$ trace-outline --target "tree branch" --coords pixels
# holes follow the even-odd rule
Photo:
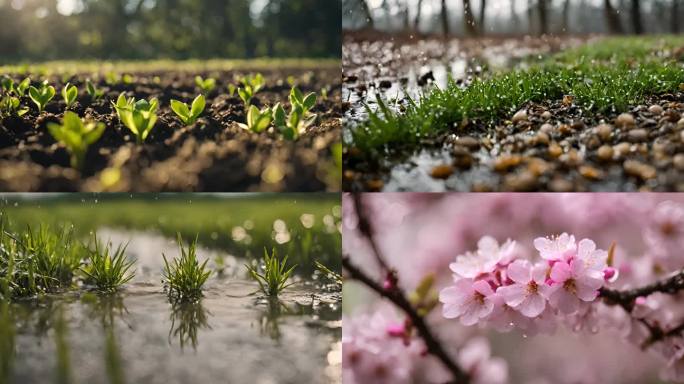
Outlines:
[[[349,256],[344,255],[342,261],[343,267],[353,279],[357,280],[381,296],[387,299],[402,310],[410,319],[413,326],[415,327],[425,343],[428,352],[440,360],[449,371],[453,374],[455,383],[469,383],[469,376],[455,363],[444,349],[441,344],[432,333],[422,317],[416,311],[408,300],[398,287],[395,287],[391,290],[386,290],[379,284],[372,279],[359,268],[352,263]]]
[[[602,297],[607,304],[612,305],[618,305],[631,315],[638,297],[645,297],[658,292],[673,295],[684,289],[684,269],[675,272],[660,280],[644,286],[636,288],[624,290],[616,290],[603,287],[599,292],[599,297]],[[677,326],[668,330],[663,329],[660,325],[649,323],[646,319],[641,318],[636,319],[647,328],[650,334],[649,338],[644,341],[641,346],[643,350],[655,343],[670,337],[680,336],[684,330],[684,322]]]

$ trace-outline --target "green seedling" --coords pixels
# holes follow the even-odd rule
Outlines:
[[[29,96],[33,102],[37,105],[39,112],[42,112],[49,101],[52,100],[56,93],[55,88],[51,86],[45,82],[38,88],[31,86],[29,88]]]
[[[102,292],[114,292],[133,278],[135,274],[131,269],[133,266],[133,261],[128,261],[125,253],[128,244],[118,245],[112,254],[112,243],[104,245],[99,242],[96,234],[93,234],[93,239],[94,249],[88,249],[87,256],[87,262],[82,271],[86,276],[84,280],[86,284],[92,285]]]
[[[214,78],[210,78],[204,79],[200,76],[196,76],[195,78],[195,82],[198,88],[201,90],[203,94],[207,94],[213,90],[216,86],[216,81]]]
[[[263,88],[265,81],[262,75],[259,73],[255,75],[250,75],[243,78],[240,81],[244,86],[237,89],[238,94],[247,108],[251,105],[251,101],[254,96],[257,92]]]
[[[127,99],[124,94],[121,94],[114,105],[120,120],[136,137],[138,143],[140,144],[144,142],[157,121],[157,116],[156,112],[159,106],[157,98],[150,101],[142,99],[137,101],[133,98]]]
[[[7,94],[13,94],[18,97],[24,97],[31,83],[30,78],[26,78],[16,85],[14,81],[11,77],[4,76],[0,82],[0,88]]]
[[[274,124],[287,140],[295,140],[310,126],[315,122],[317,115],[309,112],[315,106],[317,97],[315,93],[311,93],[305,96],[301,92],[297,87],[292,87],[290,94],[291,111],[288,115],[280,103],[276,104],[273,108],[273,116]]]
[[[4,118],[12,116],[16,116],[21,117],[29,111],[29,108],[23,107],[22,109],[20,98],[8,95],[4,95],[0,100],[0,118]]]
[[[206,268],[207,260],[200,264],[196,255],[196,246],[197,238],[189,244],[187,249],[184,247],[180,233],[177,233],[177,241],[181,254],[180,258],[173,258],[170,263],[162,253],[164,264],[163,278],[170,298],[177,301],[195,301],[202,297],[202,289],[212,272]]]
[[[287,269],[287,256],[281,261],[278,260],[275,248],[274,248],[271,255],[264,249],[263,267],[259,268],[251,265],[246,265],[247,270],[252,277],[259,285],[261,291],[266,295],[272,297],[276,297],[286,288],[293,284],[286,283],[297,265],[295,265]],[[259,269],[264,270],[261,274]]]
[[[234,96],[237,90],[237,87],[235,85],[231,84],[228,85],[229,96],[232,97]]]
[[[71,107],[75,102],[77,98],[78,94],[78,90],[76,86],[74,86],[69,83],[68,82],[62,90],[62,96],[66,104],[67,109]]]
[[[247,115],[247,119],[246,124],[238,123],[241,128],[249,130],[256,133],[259,133],[265,130],[269,127],[272,120],[272,110],[267,107],[261,110],[260,110],[255,106],[251,105],[249,109]]]
[[[54,123],[48,123],[48,129],[53,138],[65,145],[71,156],[71,166],[76,169],[81,170],[83,169],[86,154],[88,147],[99,140],[105,129],[105,123],[90,121],[84,123],[75,112],[67,111],[64,115],[63,124],[61,125]]]
[[[203,112],[205,108],[206,101],[204,95],[200,94],[194,100],[190,109],[187,104],[177,100],[171,100],[171,108],[185,125],[188,126],[194,124],[197,119]]]
[[[87,94],[91,97],[91,99],[95,101],[98,100],[104,96],[104,91],[105,90],[96,88],[95,86],[90,79],[86,79],[86,90]]]
[[[52,292],[60,288],[68,288],[71,284],[74,274],[81,265],[82,249],[78,243],[73,240],[73,230],[66,228],[59,230],[54,230],[47,226],[42,225],[35,231],[29,226],[25,232],[21,242],[23,256],[30,259],[37,284],[43,291]]]

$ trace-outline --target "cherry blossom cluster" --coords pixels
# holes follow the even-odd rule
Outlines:
[[[574,236],[564,233],[559,236],[550,238],[535,238],[534,245],[540,258],[535,263],[524,258],[515,241],[509,240],[500,245],[494,238],[487,236],[479,240],[477,251],[458,256],[450,266],[454,280],[453,284],[441,290],[439,300],[443,304],[442,313],[445,318],[452,319],[458,318],[463,325],[468,326],[483,322],[501,331],[507,331],[516,327],[528,333],[549,332],[554,329],[559,316],[577,315],[586,311],[588,306],[597,299],[601,286],[618,278],[617,270],[608,265],[608,252],[597,248],[593,240],[583,239],[577,243]]]
[[[385,306],[381,306],[371,314],[363,314],[343,319],[343,384],[357,384],[374,383],[381,384],[440,383],[451,382],[451,376],[435,358],[428,354],[422,339],[413,332],[410,323],[398,319],[393,310]],[[508,382],[508,370],[506,362],[502,358],[492,357],[488,340],[483,337],[474,337],[465,341],[460,349],[455,353],[456,361],[470,376],[470,382],[474,384],[502,384]]]

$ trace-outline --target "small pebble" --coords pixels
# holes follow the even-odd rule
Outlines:
[[[475,150],[479,148],[480,144],[478,140],[472,137],[468,136],[464,136],[455,140],[455,144],[468,148],[472,150]]]
[[[684,128],[684,118],[680,119],[677,123],[677,127],[679,130],[683,130]]]
[[[562,103],[565,105],[572,105],[574,101],[575,97],[572,95],[564,95],[563,98]]]
[[[574,187],[572,182],[563,178],[559,177],[555,177],[549,184],[549,187],[552,191],[557,192],[568,192],[574,190]]]
[[[528,120],[528,116],[527,111],[523,109],[515,113],[513,117],[512,116],[512,121],[513,123],[517,123],[522,121],[526,121]]]
[[[533,191],[537,185],[537,177],[529,171],[524,171],[519,174],[515,174],[507,175],[504,180],[504,187],[506,190],[524,192]]]
[[[628,132],[628,139],[633,142],[642,142],[648,139],[648,132],[644,129],[635,129]]]
[[[521,156],[517,155],[502,155],[495,159],[493,167],[495,171],[500,172],[504,172],[520,164],[522,160]]]
[[[541,114],[541,118],[545,120],[548,120],[552,118],[552,116],[551,112],[547,111],[546,111]]]
[[[653,105],[648,108],[648,111],[656,116],[659,115],[663,112],[663,108],[659,105]]]
[[[673,159],[673,164],[677,170],[682,171],[684,171],[684,154],[680,154],[682,153],[675,155]]]
[[[621,142],[613,147],[613,151],[617,156],[619,158],[626,156],[630,151],[630,144],[625,142]]]
[[[607,145],[602,145],[597,151],[598,158],[603,161],[610,161],[613,157],[613,152],[614,152],[612,147]]]
[[[553,130],[553,126],[551,124],[545,123],[540,127],[539,131],[547,134],[551,134]]]
[[[382,190],[384,186],[384,182],[382,180],[378,179],[373,179],[375,180],[367,180],[366,182],[366,186],[368,190],[374,192],[378,192]]]
[[[607,142],[610,138],[612,134],[612,130],[613,130],[612,126],[607,124],[601,124],[594,128],[594,131],[603,142]]]
[[[448,179],[454,172],[454,168],[450,165],[440,165],[433,167],[431,173],[431,177],[435,178],[436,179]]]
[[[589,166],[581,166],[579,169],[579,173],[584,177],[591,180],[599,180],[603,178],[603,173],[599,170],[593,167]]]
[[[674,110],[671,109],[663,113],[663,115],[666,120],[670,122],[677,122],[681,119],[681,115],[678,111]]]
[[[653,166],[634,160],[628,160],[624,162],[623,167],[626,173],[640,178],[643,180],[651,179],[656,177],[656,170]]]
[[[549,147],[548,152],[549,150],[549,154],[551,157],[558,158],[563,152],[562,148],[556,143],[552,143]]]
[[[536,136],[536,142],[540,144],[548,144],[550,139],[548,135],[549,134],[547,134],[543,132],[539,132]]]
[[[623,113],[618,116],[615,121],[615,125],[619,127],[630,127],[635,126],[635,120],[632,114],[628,113]]]
[[[563,135],[568,135],[572,133],[572,128],[570,125],[566,124],[561,124],[558,128],[558,132]]]

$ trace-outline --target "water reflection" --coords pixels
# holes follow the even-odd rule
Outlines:
[[[199,330],[208,329],[212,329],[208,322],[209,318],[212,314],[205,308],[201,301],[191,302],[178,301],[172,302],[170,319],[172,324],[168,335],[169,345],[175,337],[178,340],[182,351],[189,342],[195,351],[198,344],[198,334]]]
[[[9,382],[9,378],[11,374],[15,352],[15,332],[14,321],[10,312],[8,302],[4,300],[0,300],[0,382]]]

